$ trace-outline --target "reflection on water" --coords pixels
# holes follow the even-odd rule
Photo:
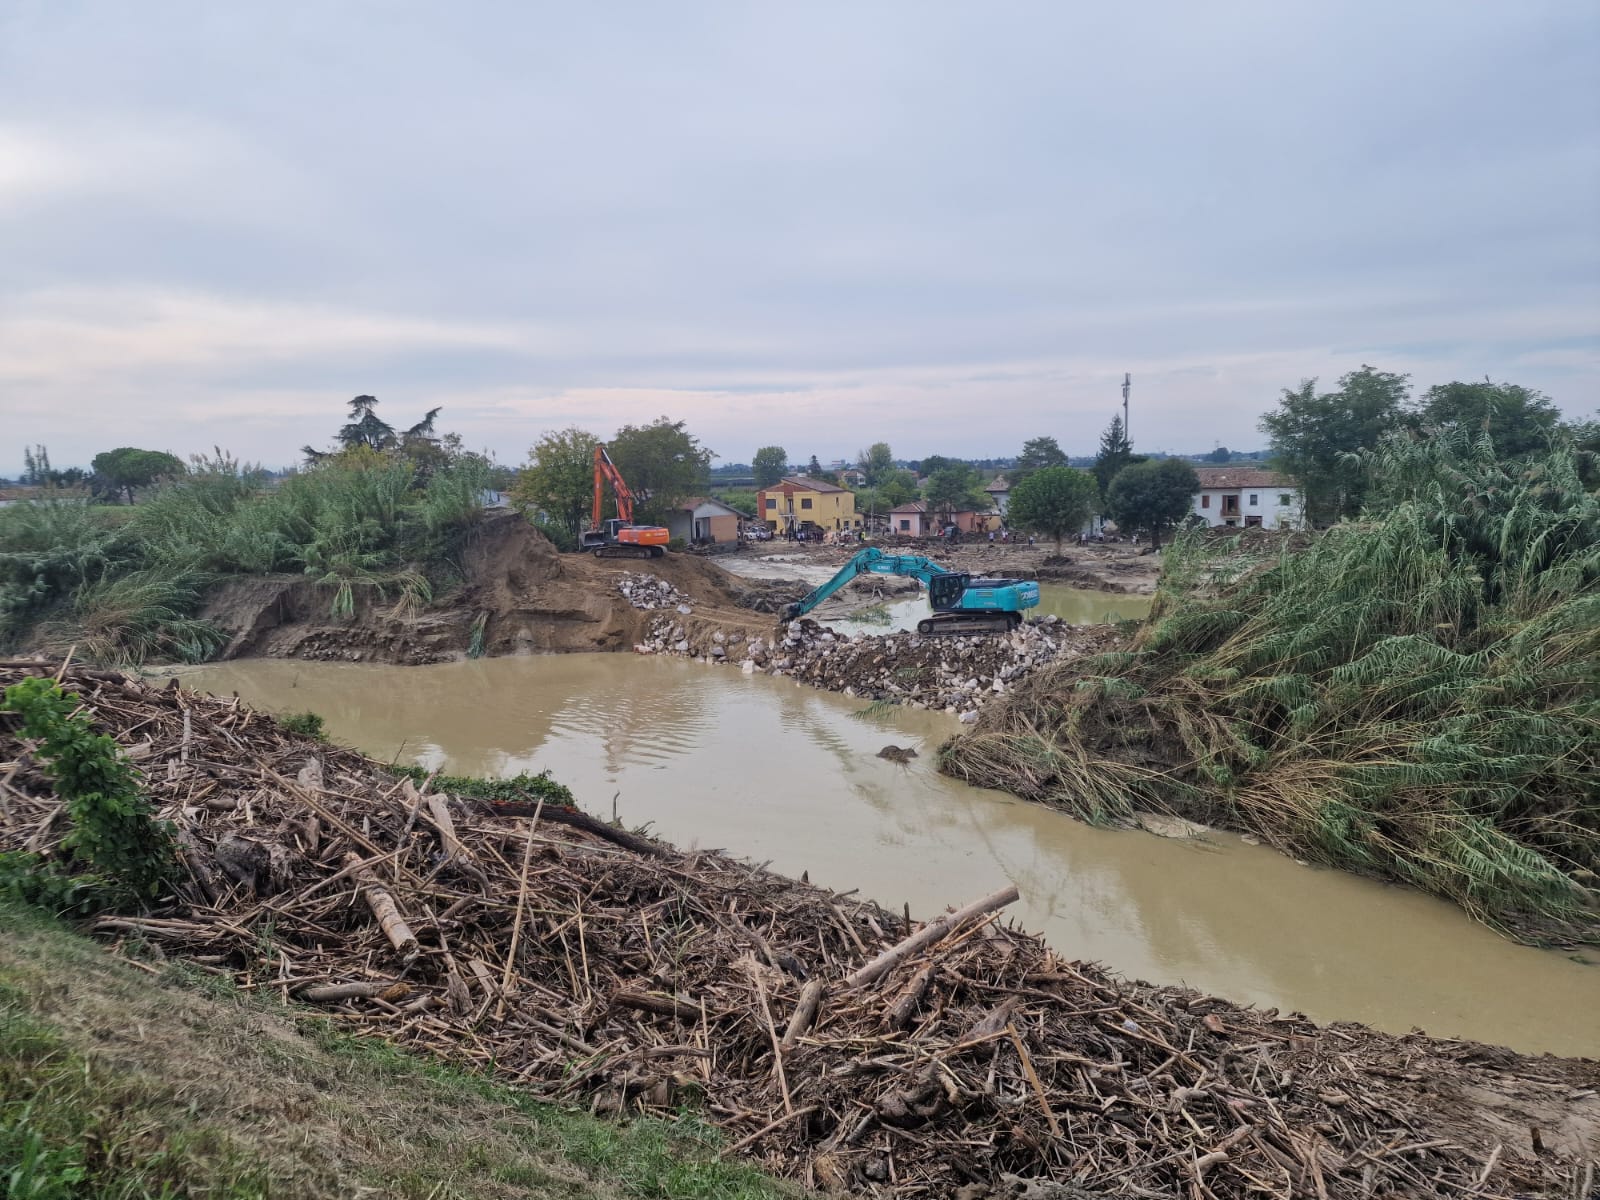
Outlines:
[[[956,783],[933,771],[932,751],[955,727],[941,716],[906,710],[871,723],[853,717],[858,701],[731,669],[625,655],[561,655],[408,667],[253,661],[206,666],[185,672],[190,683],[281,711],[313,710],[325,716],[333,736],[381,757],[488,776],[549,768],[592,810],[609,816],[613,794],[625,822],[644,824],[681,846],[719,846],[782,870],[928,915],[1015,881],[1024,899],[1012,912],[1068,957],[1101,961],[1124,975],[1191,986],[1239,1001],[1304,1011],[1319,1020],[1359,1020],[1398,1032],[1417,1025],[1437,1035],[1475,1037],[1529,1051],[1600,1052],[1600,969],[1502,940],[1442,902],[1331,871],[1313,870],[1224,834],[1205,844],[1090,828],[1052,811]],[[917,746],[922,756],[904,766],[875,757],[886,742]]]
[[[1153,602],[1151,597],[1069,587],[1061,584],[1041,583],[1040,604],[1026,613],[1030,617],[1054,615],[1071,624],[1097,624],[1141,618],[1147,615]],[[885,601],[882,606],[888,618],[870,622],[818,617],[819,622],[848,636],[857,633],[876,634],[913,629],[919,620],[930,614],[926,596],[926,591]],[[852,611],[873,603],[869,580],[859,580],[821,611]]]

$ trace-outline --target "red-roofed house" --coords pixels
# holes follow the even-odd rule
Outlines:
[[[1201,490],[1192,499],[1192,513],[1213,527],[1259,527],[1270,529],[1299,527],[1303,520],[1303,497],[1301,491],[1285,476],[1273,471],[1251,467],[1195,467]]]

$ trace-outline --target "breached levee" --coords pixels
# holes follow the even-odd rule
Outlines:
[[[154,946],[408,1048],[473,1065],[543,1093],[621,1112],[701,1107],[736,1150],[807,1184],[896,1197],[1012,1197],[1030,1179],[1034,1196],[1578,1196],[1592,1183],[1600,1125],[1600,1064],[1311,1022],[1186,991],[1123,981],[999,923],[991,901],[910,929],[900,915],[707,852],[689,853],[551,820],[568,814],[536,803],[510,810],[417,787],[361,754],[302,739],[240,703],[76,669],[63,677],[98,727],[125,747],[184,850],[175,888],[149,911],[100,919],[101,934]],[[32,845],[60,858],[67,825],[51,786],[9,717],[0,717],[0,850]],[[0,684],[57,671],[57,664],[0,667]]]

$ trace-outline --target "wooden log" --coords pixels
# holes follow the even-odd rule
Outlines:
[[[883,952],[848,978],[845,983],[850,987],[860,987],[877,981],[907,958],[918,951],[941,940],[951,932],[976,917],[986,915],[1016,901],[1019,897],[1019,891],[1013,884],[1006,887],[959,910],[933,920],[916,933]]]
[[[407,964],[413,961],[420,951],[416,937],[404,920],[390,894],[355,853],[346,853],[345,866],[351,868],[365,900],[391,943]]]
[[[191,875],[209,902],[215,904],[222,893],[214,874],[190,827],[186,824],[177,828],[176,839],[181,856]]]
[[[814,979],[805,984],[786,1028],[780,1044],[780,1053],[788,1053],[809,1030],[814,1023],[826,990],[826,982],[821,979]]]
[[[618,992],[611,997],[611,1004],[615,1007],[630,1008],[655,1014],[693,1020],[700,1016],[699,1004],[689,998],[671,997],[629,992]]]
[[[449,862],[459,857],[466,857],[467,852],[457,835],[445,798],[437,794],[433,794],[426,797],[427,808],[432,821],[439,833],[445,862]]]
[[[402,999],[410,993],[410,987],[403,982],[389,981],[367,981],[315,986],[303,989],[297,993],[297,998],[311,1002],[336,1002],[348,999],[365,998],[378,998],[391,1002]]]
[[[573,807],[561,805],[530,804],[525,802],[480,799],[475,802],[487,814],[497,816],[533,816],[540,812],[544,820],[576,828],[619,846],[648,857],[663,858],[669,857],[669,852],[645,838],[607,824]]]
[[[907,1026],[926,993],[937,971],[937,964],[929,963],[917,973],[885,1012],[882,1024],[886,1030],[897,1031]]]

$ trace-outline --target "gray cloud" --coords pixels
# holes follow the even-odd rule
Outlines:
[[[1113,408],[1122,371],[1135,373],[1135,439],[1149,449],[1260,445],[1254,422],[1284,386],[1373,362],[1428,383],[1489,373],[1547,390],[1573,414],[1594,408],[1600,375],[1600,10],[1570,3],[1164,3],[1087,13],[1069,5],[472,5],[134,6],[33,2],[8,7],[0,28],[0,474],[28,441],[47,441],[59,463],[126,441],[188,452],[218,442],[273,463],[332,428],[343,399],[370,390],[398,410],[445,404],[445,424],[512,460],[546,427],[680,416],[730,460],[769,440],[826,458],[885,437],[904,453],[1008,453],[1040,431],[1087,451]]]

